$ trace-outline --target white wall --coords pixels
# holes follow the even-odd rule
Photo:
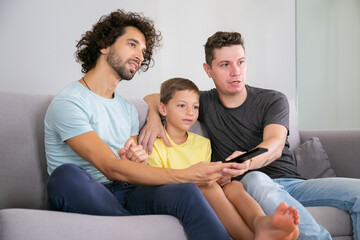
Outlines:
[[[80,64],[76,63],[74,56],[76,42],[80,39],[82,34],[86,31],[103,15],[120,8],[125,10],[142,12],[155,21],[156,26],[163,34],[163,46],[155,55],[155,66],[145,73],[137,74],[131,82],[120,82],[117,91],[127,98],[140,97],[150,93],[159,91],[160,83],[171,77],[180,76],[189,78],[199,85],[200,89],[208,89],[214,86],[203,71],[204,53],[203,47],[208,37],[216,31],[238,31],[244,35],[248,66],[248,84],[280,90],[291,99],[296,99],[295,62],[295,0],[184,0],[180,1],[158,0],[76,0],[0,0],[0,91],[19,92],[41,94],[55,94],[67,84],[82,77]]]
[[[299,116],[299,129],[333,129],[360,128],[360,14],[360,0],[319,0],[315,1],[311,0],[297,0],[297,81]]]

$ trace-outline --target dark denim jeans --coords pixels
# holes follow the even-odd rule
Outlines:
[[[189,239],[229,239],[227,232],[202,194],[196,185],[190,183],[176,184],[172,184],[157,186],[140,186],[129,184],[122,182],[115,182],[103,185],[94,180],[85,170],[78,166],[73,164],[64,164],[56,169],[50,176],[47,187],[49,208],[53,210],[87,214],[113,216],[143,215],[150,214],[166,214],[171,215],[177,218],[181,221]]]

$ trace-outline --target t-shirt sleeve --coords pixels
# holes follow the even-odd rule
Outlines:
[[[156,140],[154,143],[153,150],[150,156],[148,157],[147,162],[148,165],[155,167],[165,168],[165,163],[164,165],[165,158],[164,160],[161,154],[161,148],[160,139],[156,139]]]
[[[289,128],[289,106],[288,101],[285,95],[281,93],[279,93],[278,97],[274,99],[268,107],[265,113],[264,120],[264,127],[270,124],[279,124],[285,126],[288,130]]]
[[[210,141],[207,141],[206,146],[206,152],[204,160],[206,162],[210,162],[211,160],[211,146]]]
[[[88,116],[79,105],[69,99],[56,99],[52,104],[50,111],[49,110],[47,118],[47,122],[59,135],[61,140],[65,141],[71,138],[93,130],[91,126],[89,121]]]

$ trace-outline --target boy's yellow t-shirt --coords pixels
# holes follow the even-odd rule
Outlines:
[[[188,136],[187,140],[182,145],[178,145],[172,141],[168,135],[167,136],[172,146],[172,147],[166,146],[161,138],[157,138],[154,144],[152,154],[148,158],[147,162],[151,166],[164,168],[181,169],[187,168],[201,161],[210,162],[211,158],[211,149],[210,140],[206,138],[196,134],[187,131]]]

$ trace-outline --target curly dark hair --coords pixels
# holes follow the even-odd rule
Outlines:
[[[218,31],[210,37],[207,40],[206,44],[204,45],[205,49],[205,57],[206,63],[211,67],[211,63],[214,58],[214,49],[219,49],[223,47],[231,46],[236,45],[241,45],[244,49],[245,51],[244,43],[243,39],[240,33],[236,32],[224,32]]]
[[[107,15],[102,16],[98,22],[93,27],[91,31],[87,31],[76,45],[77,49],[76,53],[77,61],[81,63],[82,67],[82,72],[85,73],[94,68],[97,60],[100,54],[100,50],[111,46],[117,39],[119,37],[125,34],[125,27],[130,26],[137,28],[144,34],[146,42],[146,50],[144,56],[144,60],[141,64],[140,69],[145,72],[149,69],[150,65],[153,65],[154,61],[152,58],[153,52],[155,48],[160,47],[160,42],[162,38],[161,33],[155,29],[153,21],[143,16],[142,13],[129,12],[127,13],[120,9]]]

